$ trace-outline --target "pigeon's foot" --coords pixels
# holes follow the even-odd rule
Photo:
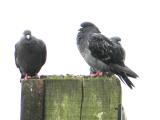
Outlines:
[[[92,77],[100,77],[104,75],[104,73],[100,71],[96,71],[98,72],[92,73],[89,75]]]
[[[20,82],[20,84],[23,80],[24,81],[28,80],[28,75],[26,73],[25,75],[21,77]]]
[[[29,77],[26,73],[24,79],[24,80],[28,80]]]
[[[37,75],[33,76],[28,76],[26,73],[25,76],[20,79],[20,82],[29,80],[30,79],[40,79],[40,76]]]
[[[28,74],[25,74],[25,75],[21,77],[20,82],[25,81],[31,78],[32,77],[28,76]]]

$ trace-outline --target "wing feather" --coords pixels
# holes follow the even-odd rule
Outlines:
[[[47,51],[45,43],[41,40],[38,41],[39,45],[40,46],[42,51],[41,52],[42,57],[41,58],[41,66],[44,65],[44,64],[46,60],[47,55]]]
[[[107,64],[108,64],[110,63],[112,50],[111,51],[112,44],[110,40],[103,35],[99,33],[94,33],[90,35],[89,44],[89,48],[91,52],[91,53],[93,56]]]

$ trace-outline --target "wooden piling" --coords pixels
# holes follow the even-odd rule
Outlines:
[[[121,93],[121,86],[119,81],[115,76],[109,77],[105,77],[95,78],[80,76],[81,77],[73,76],[49,76],[42,79],[31,79],[22,82],[21,103],[21,120],[121,120],[121,107]]]

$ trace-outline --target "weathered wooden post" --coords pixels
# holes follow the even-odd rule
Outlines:
[[[66,76],[49,76],[42,79],[31,79],[22,83],[21,108],[21,120],[122,120],[121,113],[122,115],[121,108],[121,86],[119,80],[115,77],[106,77],[94,78],[86,77]]]
[[[21,99],[21,120],[44,120],[44,81],[42,80],[30,80],[22,82]]]

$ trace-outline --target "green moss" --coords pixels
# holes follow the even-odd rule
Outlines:
[[[52,75],[46,76],[43,78],[41,79],[48,80],[104,80],[105,79],[110,80],[119,79],[114,76],[114,75],[110,77],[108,76],[97,77],[93,77],[82,75],[76,75],[68,74],[66,75]]]
[[[30,108],[25,108],[28,109],[23,112],[28,116],[27,110],[31,113],[29,114],[36,113],[38,113],[33,115],[42,115],[40,112],[45,112],[43,113],[44,117],[44,120],[80,120],[80,118],[84,120],[117,120],[118,118],[118,107],[120,103],[121,105],[121,87],[120,82],[115,76],[107,77],[109,76],[98,77],[94,77],[79,75],[51,75],[49,76],[45,76],[41,77],[41,80],[37,79],[33,79],[28,81],[25,81],[23,87],[22,85],[23,90],[28,90],[30,93],[30,86],[28,86],[28,84],[32,86],[35,90],[34,95],[24,91],[23,93],[25,98],[24,104],[28,106],[30,106]],[[42,101],[41,104],[43,107],[42,111],[38,111],[32,104],[36,105],[37,102],[39,106],[39,101]],[[39,90],[44,91],[41,93],[43,94],[39,94]],[[44,90],[41,90],[41,85],[43,89]],[[42,95],[42,97],[39,96]]]
[[[121,102],[121,89],[120,82],[118,79],[114,79],[114,77],[110,78],[106,77],[103,77],[99,79],[97,78],[93,78],[91,82],[91,80],[86,80],[86,79],[82,82],[84,82],[84,95],[83,110],[82,119],[87,120],[116,120],[118,119],[117,115],[118,111],[117,110],[118,106]]]
[[[82,85],[81,81],[77,80],[53,80],[53,77],[51,81],[51,79],[47,80],[45,80],[45,120],[79,120],[80,116],[80,109],[82,92],[81,87],[82,89]]]

